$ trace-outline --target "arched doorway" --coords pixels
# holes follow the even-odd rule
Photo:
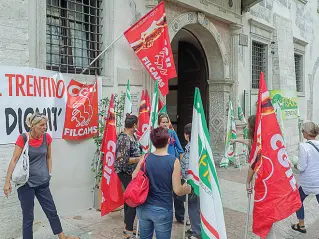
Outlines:
[[[208,69],[206,55],[199,41],[193,33],[187,29],[182,28],[175,36],[172,42],[172,48],[178,75],[178,77],[169,81],[169,94],[166,99],[166,102],[169,116],[180,140],[183,146],[185,146],[186,142],[184,138],[184,126],[192,121],[193,104],[195,87],[198,87],[200,90],[206,117],[206,119],[209,119],[209,109],[208,78]]]

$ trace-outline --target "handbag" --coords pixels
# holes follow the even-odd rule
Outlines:
[[[25,134],[27,139],[24,141],[26,141],[24,147],[20,156],[13,171],[12,176],[12,181],[17,185],[15,186],[20,187],[24,185],[28,181],[29,177],[29,138],[28,134]]]
[[[137,174],[137,175],[128,185],[124,193],[124,200],[127,205],[131,207],[136,207],[142,205],[146,200],[148,196],[149,190],[149,180],[146,174],[146,156],[144,156],[144,160],[141,166],[141,168]]]

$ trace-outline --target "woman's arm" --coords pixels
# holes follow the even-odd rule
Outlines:
[[[248,194],[251,194],[252,192],[252,185],[251,185],[253,177],[255,173],[255,171],[250,167],[249,166],[248,173],[246,183],[246,189]]]
[[[179,154],[179,158],[181,161],[184,151],[182,147],[178,137],[175,131],[173,131],[173,137],[175,141],[175,148],[177,152]]]
[[[174,166],[174,170],[172,176],[173,191],[174,191],[177,196],[183,196],[183,195],[191,193],[191,186],[190,186],[186,183],[182,185],[181,182],[181,169],[179,160],[175,160]]]
[[[308,159],[307,152],[303,144],[300,144],[299,151],[299,161],[297,165],[297,169],[301,172],[304,172],[307,168],[308,163]]]
[[[47,148],[47,165],[50,176],[52,172],[52,155],[51,144],[49,144]]]
[[[145,159],[144,160],[145,155],[143,155],[142,157],[141,155],[141,159],[143,156],[143,160],[140,160],[138,163],[138,164],[132,174],[132,179],[134,179],[137,175],[140,170],[141,166]]]
[[[4,193],[7,197],[9,193],[11,193],[12,190],[10,181],[12,176],[12,174],[17,162],[19,159],[23,149],[19,146],[16,145],[14,150],[12,158],[8,167],[6,179],[4,187]]]

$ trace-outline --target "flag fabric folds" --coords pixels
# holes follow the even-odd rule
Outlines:
[[[103,161],[102,177],[101,182],[102,199],[101,206],[101,217],[116,209],[124,204],[124,198],[123,194],[122,185],[114,169],[114,165],[116,145],[117,136],[116,131],[116,119],[114,109],[114,95],[112,95],[109,107],[102,141],[101,146],[101,157]]]
[[[220,191],[219,184],[215,167],[213,157],[210,141],[210,137],[206,121],[199,89],[196,87],[195,92],[193,112],[192,125],[190,153],[190,157],[187,181],[193,188],[195,193],[200,197],[200,210],[202,237],[204,239],[225,239],[227,238],[225,226],[223,210]]]
[[[288,217],[295,212],[301,207],[301,203],[297,185],[291,168],[289,163],[289,159],[283,137],[276,116],[264,78],[264,74],[261,72],[256,118],[255,135],[249,161],[256,177],[254,188],[255,192],[254,199],[253,222],[253,232],[257,235],[264,239],[266,237],[274,223]]]
[[[230,162],[234,163],[235,159],[235,155],[234,146],[231,140],[237,138],[237,134],[235,121],[234,112],[233,106],[231,100],[229,100],[228,111],[227,127],[226,134],[225,146],[224,155],[220,163],[220,167],[225,167],[226,169],[229,165],[229,161]]]

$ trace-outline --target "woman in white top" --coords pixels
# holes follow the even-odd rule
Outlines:
[[[302,202],[308,195],[312,194],[316,195],[317,200],[319,204],[319,141],[315,139],[319,134],[319,129],[318,125],[312,122],[308,122],[303,124],[302,133],[303,133],[303,137],[307,140],[306,143],[301,143],[299,150],[299,162],[297,167],[300,172],[300,183],[299,191]],[[304,222],[304,206],[302,206],[296,213],[300,223],[292,225],[292,230],[298,231],[302,233],[306,233],[306,230]]]

